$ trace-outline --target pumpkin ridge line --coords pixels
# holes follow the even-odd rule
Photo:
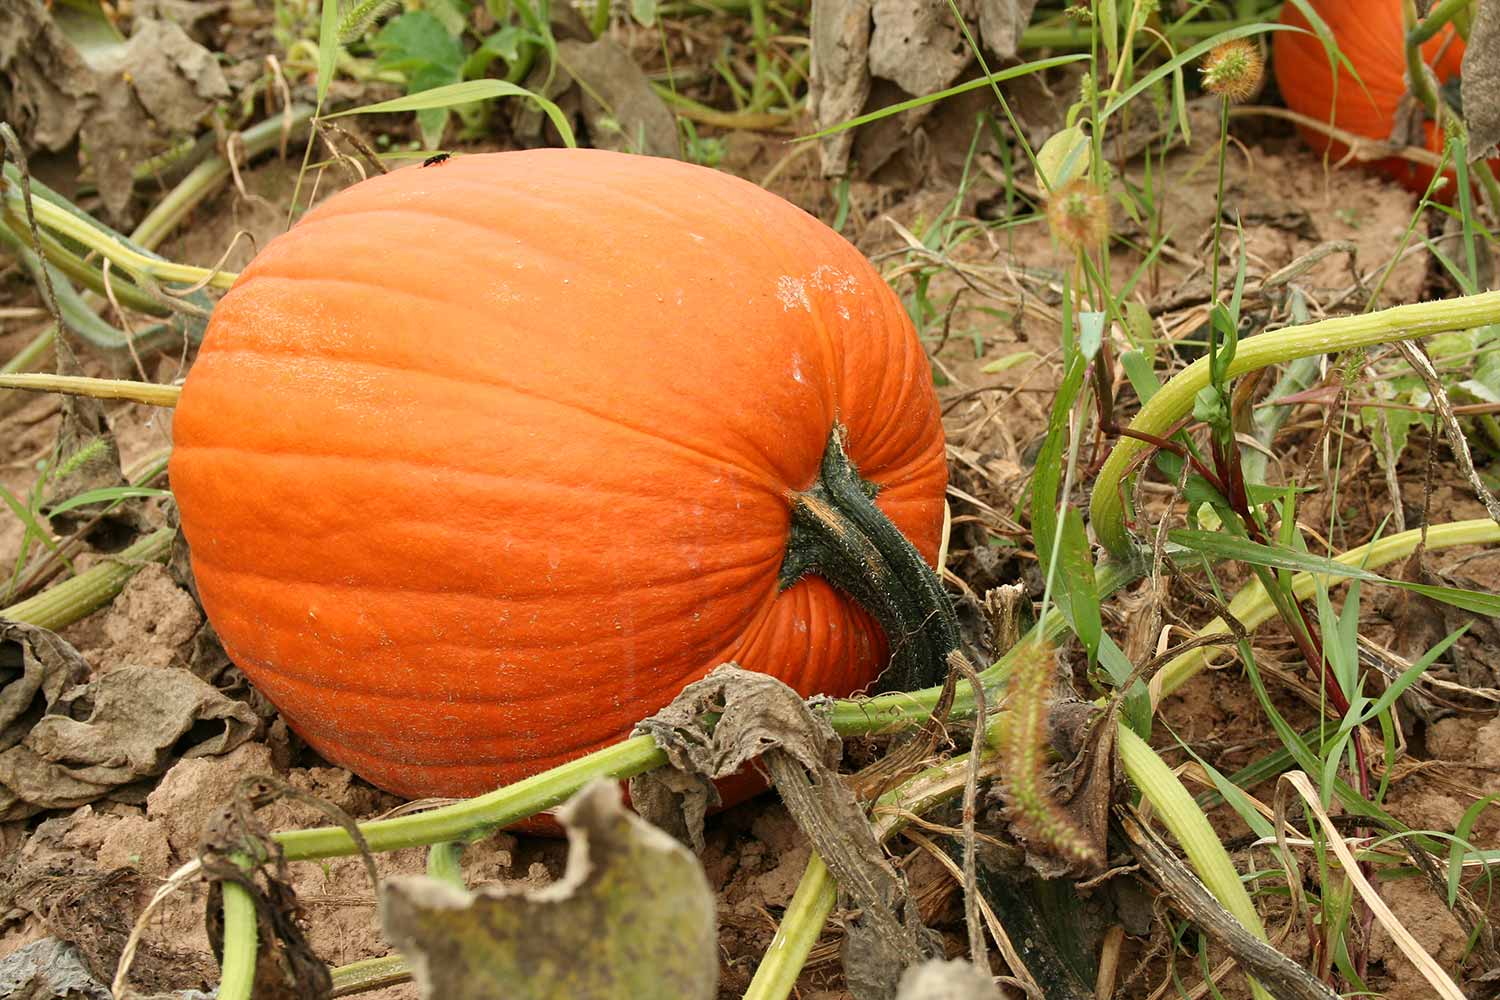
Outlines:
[[[551,248],[541,247],[525,239],[527,230],[503,231],[472,219],[414,207],[385,205],[387,206],[368,206],[337,213],[306,218],[300,221],[282,236],[293,236],[305,230],[310,231],[333,222],[343,221],[358,228],[368,224],[368,217],[374,215],[402,215],[449,222],[466,229],[477,230],[495,240],[518,237],[524,241],[521,246],[528,258],[545,256],[553,260],[566,263],[579,263],[561,255]],[[246,280],[263,275],[263,270],[256,268],[246,270]],[[275,260],[267,260],[262,266],[269,267],[275,264]],[[286,246],[295,246],[298,240],[287,240]]]
[[[387,464],[413,469],[451,472],[457,475],[495,481],[512,486],[521,485],[550,486],[561,490],[593,492],[607,497],[620,497],[659,502],[664,497],[676,499],[680,491],[676,488],[658,493],[649,493],[602,487],[595,489],[584,483],[565,483],[554,480],[528,479],[497,472],[423,460],[417,456],[399,456],[390,454],[388,449],[381,453],[357,454],[295,450],[286,447],[262,448],[238,444],[217,443],[213,444],[185,444],[178,447],[181,454],[217,451],[270,460],[322,460],[354,463],[365,466]],[[784,496],[786,491],[778,491],[775,496]]]
[[[550,189],[544,189],[532,183],[533,174],[517,175],[521,183],[514,187],[500,189],[529,208],[537,204],[557,209],[567,217],[576,217],[581,204],[596,204],[603,198],[616,205],[624,200],[658,220],[678,224],[695,220],[683,219],[682,205],[693,203],[675,199],[670,209],[642,197],[633,186],[640,180],[633,171],[621,171],[622,179],[630,183],[623,187],[604,174],[588,177],[549,178]],[[471,190],[486,200],[495,200],[497,187],[494,179],[482,180],[477,172],[453,169],[451,160],[441,179],[443,189],[424,192],[438,201],[442,195],[459,188]],[[340,204],[338,212],[306,216],[298,225],[352,216],[360,216],[383,210],[403,210],[395,206],[353,202],[346,207]],[[724,189],[739,195],[754,191],[761,201],[777,197],[758,185],[730,174],[720,174]],[[705,201],[703,216],[710,221],[717,218],[718,197]],[[562,182],[572,185],[566,197],[558,197],[553,193]],[[693,174],[685,173],[694,183],[702,184],[704,179]],[[405,211],[421,213],[416,208],[406,207]],[[806,215],[798,205],[786,203]],[[422,204],[418,202],[405,202],[406,206]]]
[[[275,682],[383,701],[424,706],[433,703],[430,693],[412,692],[408,687],[395,687],[408,683],[406,678],[397,679],[390,689],[375,688],[367,677],[357,683],[343,683],[323,675],[310,679],[281,667],[269,666],[264,659],[246,654],[238,647],[226,647],[226,651],[235,662],[243,662],[273,677]],[[664,706],[678,694],[683,686],[703,677],[716,666],[733,658],[732,653],[742,645],[741,635],[691,670],[672,673],[659,669],[647,676],[661,678],[661,683],[637,686],[631,693],[632,700],[644,694],[660,694],[659,705]],[[505,697],[508,705],[519,708],[569,694],[566,689],[552,688],[530,691],[507,687]],[[487,705],[495,702],[495,691],[469,692],[446,690],[443,697],[443,704],[470,705]],[[559,684],[567,681],[568,677],[558,676]],[[530,670],[511,666],[512,671]]]
[[[426,595],[447,597],[462,596],[484,601],[516,603],[551,601],[561,597],[585,597],[595,594],[615,594],[620,588],[615,584],[601,584],[595,589],[536,592],[519,597],[494,595],[467,589],[428,587],[377,583],[364,581],[356,582],[317,580],[299,576],[280,575],[235,565],[193,550],[194,563],[201,562],[213,572],[250,577],[275,583],[305,585],[329,589],[357,589],[362,591],[390,595]],[[641,581],[633,585],[653,588],[697,584],[718,574],[742,571],[748,574],[759,572],[762,562],[780,566],[783,555],[779,550],[773,558],[733,564],[710,569],[689,570],[683,577]],[[723,599],[735,590],[754,589],[749,587],[736,587],[714,595]]]

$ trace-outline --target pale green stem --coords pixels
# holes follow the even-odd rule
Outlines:
[[[1441,0],[1430,11],[1425,19],[1413,29],[1408,31],[1408,44],[1419,47],[1434,37],[1449,23],[1454,20],[1455,16],[1468,10],[1473,0]]]
[[[1234,376],[1305,356],[1348,350],[1500,322],[1500,292],[1488,292],[1459,298],[1398,306],[1369,314],[1330,319],[1242,339],[1227,374]],[[1124,437],[1114,446],[1096,481],[1091,507],[1091,523],[1097,538],[1113,556],[1131,558],[1132,545],[1124,524],[1126,475],[1136,457],[1150,447],[1147,441]],[[1129,427],[1157,437],[1168,433],[1178,420],[1191,413],[1195,394],[1209,382],[1209,358],[1201,357],[1164,385],[1139,412]]]
[[[1126,773],[1150,803],[1156,815],[1178,841],[1200,878],[1225,908],[1249,931],[1262,941],[1268,940],[1264,927],[1231,859],[1200,808],[1173,772],[1149,745],[1124,724],[1117,726],[1117,747],[1119,759]],[[1249,983],[1253,995],[1259,1000],[1271,1000],[1270,995],[1252,978]]]
[[[430,877],[444,882],[454,888],[462,890],[466,888],[461,865],[464,843],[456,841],[446,841],[429,846],[428,853],[426,874]]]
[[[1336,557],[1337,562],[1354,567],[1373,569],[1410,555],[1422,541],[1424,530],[1418,528],[1380,539],[1348,551]],[[1426,549],[1432,551],[1459,545],[1500,543],[1500,525],[1487,518],[1431,526],[1426,529]],[[1201,647],[1179,655],[1164,666],[1152,680],[1153,705],[1175,691],[1208,665],[1214,650],[1210,647]],[[1275,615],[1275,608],[1259,580],[1254,580],[1237,593],[1228,606],[1229,613],[1247,630],[1252,630]],[[1292,590],[1297,601],[1309,598],[1320,580],[1326,587],[1337,581],[1326,575],[1320,577],[1309,573],[1298,573],[1292,579]],[[1224,618],[1216,618],[1197,630],[1199,636],[1229,632]]]
[[[152,209],[131,234],[131,240],[147,249],[153,249],[197,206],[214,193],[231,172],[229,163],[223,156],[215,155],[196,166]],[[289,116],[277,115],[239,133],[239,150],[247,160],[277,146],[287,131],[294,138],[307,124],[314,112],[310,106],[294,105]]]
[[[792,994],[796,982],[837,901],[837,887],[831,874],[818,854],[813,852],[773,939],[756,970],[742,1000],[784,1000]]]
[[[637,736],[485,795],[431,811],[361,824],[360,828],[371,851],[377,853],[449,840],[459,840],[479,829],[505,827],[565,801],[584,784],[596,777],[627,778],[665,764],[666,756],[649,736]],[[287,860],[304,860],[357,854],[348,832],[336,826],[316,829],[278,832],[272,838],[282,845]]]
[[[21,602],[0,610],[0,618],[56,629],[81,619],[102,607],[119,594],[131,577],[146,563],[166,561],[176,532],[172,528],[163,528],[145,537],[126,549],[70,579]]]
[[[43,199],[33,199],[33,208],[39,225],[70,238],[107,258],[136,278],[144,277],[159,281],[171,281],[193,284],[206,280],[210,285],[220,288],[229,288],[239,275],[232,272],[219,271],[168,262],[134,250],[90,223]],[[6,197],[21,211],[19,191],[7,191]]]
[[[338,997],[403,982],[410,978],[410,971],[403,956],[396,954],[351,963],[331,970],[333,989],[331,996]]]
[[[1414,40],[1419,31],[1417,10],[1414,0],[1403,0],[1403,23],[1406,34],[1405,51],[1407,70],[1406,77],[1409,90],[1432,118],[1439,119],[1440,115],[1438,95],[1433,88],[1431,74],[1424,61],[1420,43]]]
[[[250,1000],[253,988],[257,949],[257,920],[254,900],[244,887],[235,882],[227,880],[221,883],[223,899],[224,922],[223,959],[221,967],[221,980],[217,995],[218,1000]]]
[[[181,391],[180,386],[126,380],[106,379],[81,376],[67,376],[48,373],[16,373],[0,375],[0,389],[12,389],[32,391],[57,392],[103,399],[122,399],[162,407],[176,407]]]

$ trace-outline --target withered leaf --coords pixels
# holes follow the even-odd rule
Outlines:
[[[1464,120],[1469,132],[1469,157],[1474,159],[1487,154],[1500,142],[1500,4],[1493,0],[1480,0],[1471,7],[1473,17],[1468,42],[1463,56],[1460,89]]]
[[[667,996],[679,1000],[708,1000],[716,995],[718,976],[716,902],[696,858],[674,839],[624,809],[617,783],[598,781],[583,789],[557,813],[571,842],[567,867],[561,881],[539,889],[498,885],[467,892],[423,875],[389,878],[382,891],[382,915],[385,932],[410,961],[422,997],[449,1000],[549,1000],[558,996],[584,1000]]]
[[[896,1000],[1001,1000],[1002,994],[991,977],[969,961],[933,959],[908,969],[901,978]]]
[[[5,622],[0,635],[0,656],[14,657],[14,647],[24,639],[21,674],[0,691],[0,705],[9,711],[31,691],[30,699],[3,731],[8,735],[25,728],[0,754],[0,820],[20,819],[48,809],[70,808],[96,800],[128,784],[161,774],[179,758],[227,753],[253,736],[260,722],[249,706],[232,700],[184,669],[125,666],[87,681],[87,668],[72,647],[47,631]],[[35,701],[40,696],[46,709],[39,711]]]

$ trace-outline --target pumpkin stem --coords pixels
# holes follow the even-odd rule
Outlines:
[[[960,645],[956,615],[938,577],[904,535],[873,502],[879,487],[861,478],[843,448],[844,428],[835,424],[821,463],[819,478],[809,490],[791,495],[791,531],[779,581],[783,591],[810,572],[821,576],[854,599],[881,624],[892,651],[891,663],[876,682],[877,690],[910,690],[939,683],[947,672],[946,656]]]

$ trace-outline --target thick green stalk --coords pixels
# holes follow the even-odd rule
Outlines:
[[[0,618],[56,629],[81,619],[102,607],[119,594],[131,577],[146,563],[167,561],[175,534],[175,529],[163,528],[143,538],[128,548],[72,578],[26,600],[0,610]]]
[[[160,281],[175,281],[192,284],[205,280],[216,288],[228,288],[239,275],[232,273],[172,263],[133,249],[91,220],[85,220],[45,199],[33,199],[33,205],[38,224],[64,236],[104,256],[136,278],[144,277]],[[4,192],[6,206],[24,212],[21,192],[9,185]]]
[[[221,981],[217,994],[218,1000],[250,1000],[253,988],[257,951],[257,918],[254,900],[243,886],[228,880],[221,883],[223,900],[224,921],[223,960],[221,968]]]
[[[842,427],[835,426],[827,442],[818,480],[812,487],[791,497],[791,528],[779,581],[783,590],[810,573],[819,575],[850,596],[880,622],[891,651],[891,663],[878,682],[886,690],[908,690],[935,683],[947,674],[947,655],[960,646],[956,615],[937,575],[895,525],[873,504],[877,487],[860,478],[844,449]]]
[[[1088,51],[1091,47],[1095,32],[1094,26],[1085,22],[1077,22],[1072,24],[1042,24],[1029,27],[1023,31],[1017,47],[1022,50],[1048,49],[1070,51]],[[1263,18],[1227,20],[1196,20],[1175,25],[1168,29],[1167,38],[1174,47],[1184,43],[1201,41],[1235,28],[1262,22]],[[1157,42],[1160,36],[1154,32],[1141,32],[1134,38],[1138,47]]]
[[[1398,306],[1368,314],[1330,319],[1262,334],[1241,341],[1227,372],[1230,377],[1301,357],[1353,349],[1500,322],[1500,292],[1487,292],[1458,298]],[[1126,559],[1132,557],[1132,545],[1124,523],[1126,476],[1134,460],[1150,446],[1145,440],[1124,437],[1114,446],[1096,481],[1091,507],[1091,523],[1098,539],[1111,554]],[[1180,419],[1191,413],[1195,394],[1209,383],[1209,359],[1202,356],[1163,386],[1133,419],[1129,429],[1156,437],[1165,436]]]
[[[837,901],[837,885],[818,853],[813,852],[774,937],[743,996],[743,1000],[784,1000],[792,994],[795,984]]]
[[[330,970],[333,987],[330,997],[340,997],[407,981],[410,977],[409,967],[403,956],[395,954],[356,962]]]
[[[0,389],[66,393],[73,395],[83,395],[101,399],[123,399],[154,406],[175,407],[182,392],[180,386],[127,380],[106,379],[83,376],[69,376],[46,373],[16,373],[0,375]]]
[[[638,736],[484,795],[431,811],[361,824],[360,829],[373,853],[462,839],[480,829],[505,827],[565,801],[587,782],[597,777],[627,778],[665,764],[666,756],[649,736]],[[282,847],[288,861],[353,855],[358,852],[346,831],[337,827],[278,832],[272,836]]]
[[[1409,45],[1419,48],[1434,37],[1458,15],[1467,12],[1473,0],[1440,0],[1417,26],[1408,32],[1407,41]]]
[[[1429,115],[1435,119],[1440,119],[1439,98],[1433,87],[1432,73],[1425,64],[1420,42],[1414,41],[1420,30],[1417,10],[1414,0],[1403,0],[1403,22],[1406,33],[1406,41],[1404,46],[1407,68],[1406,77],[1408,88]]]

